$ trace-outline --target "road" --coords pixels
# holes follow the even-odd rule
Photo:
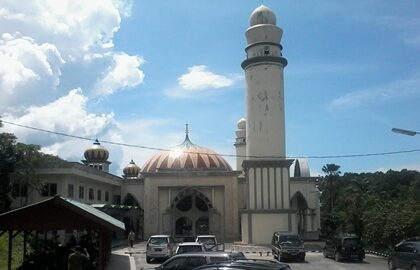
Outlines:
[[[306,261],[303,263],[291,262],[287,262],[293,270],[382,270],[387,269],[387,262],[385,258],[375,256],[371,255],[367,255],[365,260],[361,263],[351,262],[336,262],[332,259],[327,259],[323,257],[322,253],[310,253],[308,252],[306,256]],[[136,264],[137,269],[150,269],[159,266],[158,261],[147,265],[144,252],[139,254],[132,254],[135,258]],[[272,256],[262,256],[262,257],[258,254],[254,254],[246,254],[247,258],[258,259],[272,259]]]
[[[382,270],[387,269],[387,260],[384,258],[375,256],[367,255],[365,259],[362,263],[350,262],[336,262],[332,259],[327,259],[323,257],[322,253],[307,253],[306,259],[306,263],[294,263],[290,262],[289,264],[293,270],[355,270]]]

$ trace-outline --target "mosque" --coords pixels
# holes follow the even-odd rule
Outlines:
[[[109,173],[109,152],[97,141],[85,151],[83,163],[71,162],[37,169],[38,173],[44,184],[44,190],[39,194],[35,192],[26,195],[25,201],[18,197],[14,202],[14,207],[41,200],[46,197],[56,194],[92,205],[123,221],[127,227],[136,231],[138,235],[146,239],[152,234],[168,234],[179,237],[203,234],[213,234],[223,241],[239,241],[244,243],[269,244],[273,231],[281,231],[299,234],[305,239],[318,239],[320,224],[320,212],[315,178],[311,177],[307,161],[303,159],[287,159],[285,145],[284,78],[283,71],[288,62],[282,55],[281,39],[283,30],[276,25],[276,15],[268,8],[262,5],[252,12],[249,27],[246,31],[246,58],[242,63],[246,81],[246,117],[239,120],[237,125],[235,145],[237,155],[236,164],[237,170],[233,170],[225,159],[212,150],[194,144],[187,126],[184,140],[176,147],[156,153],[141,168],[132,161],[124,168],[122,177]]]

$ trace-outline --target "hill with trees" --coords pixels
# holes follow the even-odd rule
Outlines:
[[[325,237],[341,233],[351,233],[360,236],[368,247],[378,251],[386,251],[402,240],[420,235],[420,172],[411,170],[394,171],[367,173],[345,173],[341,176],[340,166],[333,164],[327,164],[322,169],[327,175],[319,180],[318,187],[321,193],[321,234]]]

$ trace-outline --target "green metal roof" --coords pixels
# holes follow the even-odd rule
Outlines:
[[[116,229],[125,230],[125,224],[109,215],[89,205],[56,195],[45,200],[0,214],[0,229],[23,230],[33,230],[44,229],[48,230],[59,229],[71,229],[80,228],[82,220],[91,224],[101,224],[111,229]],[[56,220],[57,211],[63,213],[63,211],[76,217],[78,216],[82,217],[76,221],[70,219],[65,221],[66,217],[61,215],[60,220]],[[43,218],[37,218],[41,216]]]
[[[122,229],[123,230],[125,230],[125,224],[122,222],[103,212],[97,209],[92,206],[73,200],[67,198],[63,198],[61,197],[59,198],[73,205],[74,206],[79,208],[103,220],[113,225]]]

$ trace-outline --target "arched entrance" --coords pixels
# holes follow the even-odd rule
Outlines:
[[[193,188],[187,188],[178,193],[171,206],[173,215],[173,224],[172,226],[175,237],[182,237],[203,234],[210,234],[211,230],[211,226],[210,222],[211,218],[210,210],[213,208],[211,203],[205,195],[199,191]]]
[[[304,236],[306,229],[306,223],[307,219],[306,218],[308,207],[308,205],[303,195],[299,192],[297,192],[291,199],[291,207],[293,210],[297,210],[296,219],[297,224],[298,228],[298,233],[299,235]]]

